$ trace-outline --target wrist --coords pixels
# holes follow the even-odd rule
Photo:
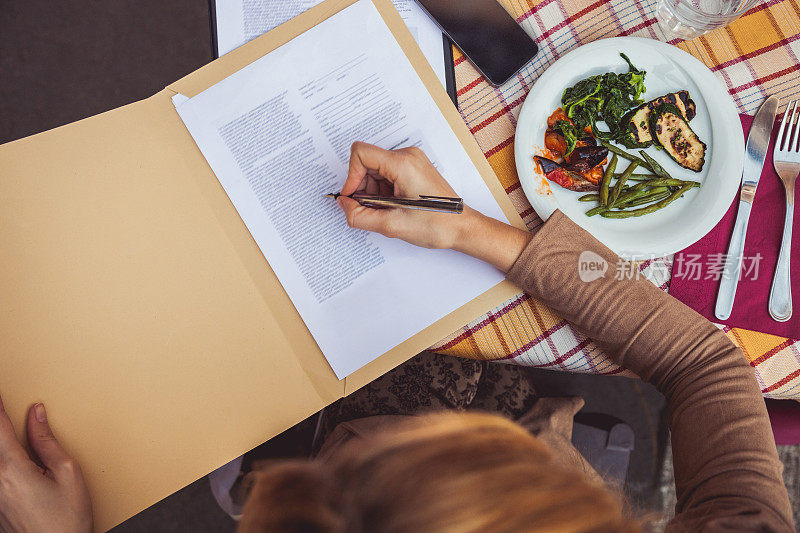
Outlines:
[[[491,264],[504,272],[509,271],[532,237],[528,231],[522,230],[484,215],[466,206],[453,243],[452,249],[471,256]]]
[[[465,205],[463,213],[457,217],[458,219],[452,241],[449,248],[466,254],[476,233],[480,231],[482,225],[486,223],[486,217],[481,213]]]

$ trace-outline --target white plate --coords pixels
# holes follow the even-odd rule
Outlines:
[[[726,213],[741,182],[744,154],[744,141],[737,109],[727,90],[705,65],[679,48],[653,40],[629,37],[600,40],[580,47],[556,61],[536,82],[526,99],[519,117],[515,138],[516,165],[523,190],[539,217],[546,220],[557,208],[618,254],[627,257],[658,257],[674,253],[694,243],[710,231]],[[588,217],[584,214],[593,204],[577,201],[581,194],[547,181],[532,158],[544,145],[547,118],[559,105],[564,89],[589,76],[611,71],[622,73],[628,69],[619,52],[624,52],[636,67],[647,72],[645,101],[685,88],[697,105],[697,115],[690,123],[693,129],[708,146],[704,168],[698,173],[683,169],[661,151],[649,147],[646,151],[676,178],[702,181],[701,189],[692,189],[683,197],[662,210],[646,216],[626,219],[608,219],[598,216]],[[617,171],[625,169],[628,160],[620,158]]]

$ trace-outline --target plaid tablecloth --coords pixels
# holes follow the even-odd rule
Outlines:
[[[772,0],[761,3],[731,25],[691,41],[668,40],[655,20],[656,0],[500,0],[539,44],[540,50],[535,60],[513,79],[500,88],[491,87],[457,51],[455,61],[459,103],[461,113],[523,219],[531,229],[541,224],[522,191],[515,168],[513,140],[518,114],[531,85],[557,59],[578,46],[602,38],[631,35],[668,41],[700,59],[725,83],[741,112],[753,114],[767,95],[778,94],[783,101],[800,96],[800,5],[797,0]],[[615,374],[625,371],[608,359],[602,351],[544,305],[522,293],[431,347],[433,351],[466,357],[506,361],[512,363],[573,372]],[[800,342],[746,330],[723,328],[727,335],[743,349],[755,371],[764,395],[775,398],[800,398]],[[668,290],[671,268],[671,257],[639,264],[642,274],[664,290]]]

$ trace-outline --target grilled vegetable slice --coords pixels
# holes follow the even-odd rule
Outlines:
[[[595,191],[599,190],[599,184],[591,182],[584,176],[576,172],[567,169],[552,160],[539,156],[534,156],[534,158],[547,178],[567,189],[580,192]]]
[[[554,161],[550,159],[540,156],[534,156],[534,160],[538,163],[542,171],[546,176],[553,172],[557,170],[562,169],[561,165]]]
[[[654,140],[663,147],[666,153],[681,166],[690,170],[698,172],[702,169],[705,162],[706,146],[693,131],[682,115],[680,109],[672,104],[664,104],[650,112],[650,127]]]
[[[646,147],[652,143],[652,138],[649,131],[649,115],[651,111],[650,102],[641,106],[628,114],[623,121],[626,125],[631,137],[632,141]]]
[[[608,149],[601,146],[588,146],[577,148],[568,156],[568,164],[564,166],[569,170],[581,173],[587,172],[594,167],[602,163],[606,158],[608,154]]]
[[[593,183],[587,179],[582,175],[572,171],[560,169],[547,174],[547,178],[567,189],[579,192],[596,191],[600,188],[597,183]]]
[[[681,116],[690,122],[696,114],[696,106],[686,90],[682,90],[677,92],[668,94],[653,100],[628,113],[623,121],[631,135],[632,141],[642,147],[649,146],[654,140],[649,129],[650,121],[650,115],[653,110],[665,104],[671,104],[677,107],[680,111]]]

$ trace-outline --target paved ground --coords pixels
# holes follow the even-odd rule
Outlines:
[[[797,526],[800,526],[800,445],[795,445],[791,446],[778,446],[779,455],[784,465],[784,481],[788,490],[794,513],[794,521]]]

